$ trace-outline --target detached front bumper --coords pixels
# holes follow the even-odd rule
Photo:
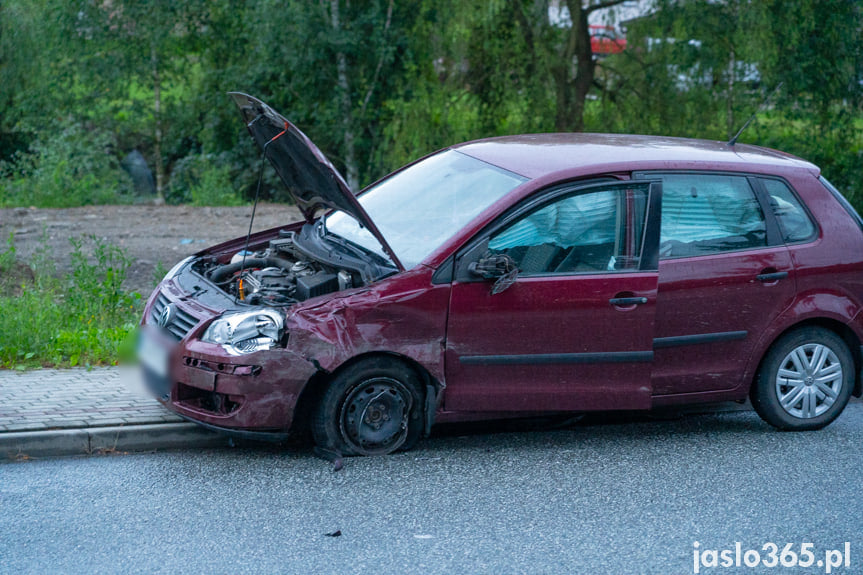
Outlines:
[[[142,366],[148,387],[161,403],[182,417],[216,430],[255,439],[283,439],[292,426],[298,400],[305,386],[317,370],[311,363],[295,353],[280,348],[239,356],[228,355],[219,345],[203,342],[198,339],[215,313],[207,313],[199,306],[189,305],[183,300],[170,298],[170,290],[157,291],[147,305],[141,327],[142,349],[161,349],[165,352],[164,369],[142,357]],[[185,330],[178,342],[173,326],[155,325],[161,313],[158,306],[170,304],[176,315],[194,325]]]

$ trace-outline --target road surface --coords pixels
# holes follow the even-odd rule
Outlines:
[[[819,562],[828,550],[851,548],[850,567],[834,567],[832,573],[863,573],[863,402],[855,399],[835,424],[820,432],[785,433],[772,430],[750,411],[688,416],[667,422],[637,418],[587,422],[568,429],[490,433],[482,428],[446,428],[411,452],[388,457],[348,459],[339,473],[306,450],[257,447],[0,463],[0,572],[5,573],[510,573],[694,573],[694,551],[734,549],[735,544],[767,554],[763,546],[811,543]],[[824,573],[826,568],[782,568],[699,568],[701,573]]]

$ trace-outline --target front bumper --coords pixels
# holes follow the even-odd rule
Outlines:
[[[241,356],[229,356],[219,345],[203,342],[198,339],[211,319],[219,314],[173,296],[172,290],[160,286],[147,304],[142,322],[142,337],[166,349],[167,365],[160,375],[142,360],[145,383],[162,404],[182,417],[216,430],[258,439],[282,439],[291,428],[300,394],[317,370],[314,365],[297,354],[285,349],[274,349]],[[191,326],[177,342],[175,330],[156,325],[157,311],[168,302],[184,318],[193,318]]]

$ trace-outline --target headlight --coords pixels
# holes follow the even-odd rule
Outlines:
[[[180,269],[184,266],[189,262],[194,259],[194,256],[191,256],[184,259],[171,268],[165,276],[162,281],[166,281],[173,278],[179,273]]]
[[[281,314],[274,310],[264,309],[258,309],[252,311],[228,314],[213,321],[202,336],[202,341],[220,344],[230,355],[241,355],[269,349],[277,345],[281,338],[284,325],[284,320]]]

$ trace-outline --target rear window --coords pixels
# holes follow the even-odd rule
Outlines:
[[[771,207],[781,230],[784,242],[790,243],[808,240],[815,235],[816,229],[806,211],[790,188],[783,181],[770,179],[762,179]]]

